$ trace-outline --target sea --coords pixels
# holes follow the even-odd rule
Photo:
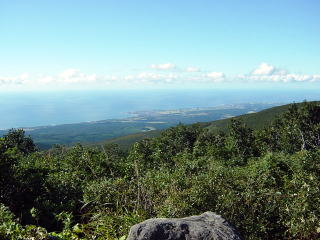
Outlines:
[[[0,129],[44,126],[95,121],[109,119],[118,119],[132,116],[132,113],[139,111],[166,110],[213,107],[232,104],[255,103],[274,103],[281,104],[305,101],[320,100],[320,94],[318,90],[306,89],[303,90],[299,89],[289,90],[283,89],[277,90],[273,89],[227,90],[229,89],[165,90],[125,90],[57,91],[0,91]]]

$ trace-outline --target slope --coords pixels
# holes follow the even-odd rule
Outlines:
[[[293,104],[287,104],[285,105],[279,106],[266,109],[255,113],[251,113],[225,119],[217,120],[209,122],[205,122],[199,123],[203,128],[209,129],[209,131],[218,132],[222,131],[223,132],[228,130],[228,127],[231,121],[231,119],[235,119],[243,121],[247,126],[253,129],[258,130],[268,126],[275,119],[286,111]],[[121,148],[125,149],[129,149],[132,144],[140,140],[147,138],[151,138],[160,135],[163,130],[159,130],[155,131],[151,131],[143,133],[132,134],[111,139],[97,143],[91,145],[97,145],[114,143],[118,144]]]

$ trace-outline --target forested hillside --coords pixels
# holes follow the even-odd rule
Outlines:
[[[269,126],[277,117],[281,117],[282,114],[287,111],[291,104],[273,107],[260,111],[224,119],[207,122],[198,122],[202,128],[206,128],[212,133],[216,133],[229,131],[230,120],[238,120],[244,123],[248,127],[254,130],[260,130]],[[117,143],[122,149],[126,150],[136,142],[147,138],[151,138],[160,135],[162,130],[155,130],[142,133],[138,133],[114,138],[103,141],[96,143],[92,143],[89,145],[94,146],[104,144]],[[301,103],[296,104],[299,106]],[[315,105],[318,102],[314,102]]]
[[[237,227],[245,239],[318,239],[320,235],[320,106],[316,103],[292,104],[285,113],[268,124],[255,129],[248,127],[245,120],[237,119],[228,120],[228,131],[197,124],[186,126],[181,124],[164,131],[157,137],[143,140],[135,143],[127,153],[114,144],[110,144],[95,148],[87,148],[80,145],[68,149],[58,146],[47,151],[38,151],[31,138],[25,136],[23,130],[12,130],[0,139],[0,239],[48,239],[48,236],[55,236],[59,239],[124,239],[131,225],[151,217],[179,217],[211,211],[222,215]]]
[[[286,105],[278,106],[266,109],[255,113],[247,114],[242,115],[234,117],[233,119],[242,121],[244,123],[249,127],[255,130],[260,130],[264,128],[264,127],[268,127],[276,117],[280,117],[280,115],[287,111],[291,105],[292,104],[288,104]],[[212,131],[224,131],[228,130],[229,122],[231,122],[227,119],[223,119],[221,120],[217,120],[210,123],[209,122],[208,128]],[[298,104],[300,103],[297,104],[298,106],[302,103]]]

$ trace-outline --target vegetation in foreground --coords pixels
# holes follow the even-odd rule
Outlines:
[[[246,239],[318,239],[320,235],[320,107],[315,103],[304,103],[300,105],[293,104],[289,110],[263,129],[252,130],[239,120],[230,121],[229,131],[217,133],[199,125],[186,126],[182,125],[166,130],[158,137],[137,142],[128,152],[123,152],[117,145],[111,144],[98,148],[86,148],[80,145],[68,149],[58,146],[47,151],[38,152],[32,140],[24,135],[23,130],[12,130],[0,140],[0,239],[124,239],[131,225],[151,217],[180,217],[210,211],[220,214],[234,224]]]

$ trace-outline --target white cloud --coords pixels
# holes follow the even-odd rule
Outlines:
[[[55,81],[54,77],[50,76],[42,76],[37,79],[37,83],[42,84],[49,84],[54,83],[54,79]]]
[[[171,63],[164,63],[162,64],[153,64],[150,66],[152,69],[161,70],[168,70],[176,68],[176,65]]]
[[[29,79],[29,74],[27,73],[23,73],[17,76],[11,77],[0,77],[0,84],[5,85],[21,85],[27,83]]]
[[[128,75],[123,77],[123,78],[125,81],[129,81],[132,83],[136,83],[136,84],[140,83],[144,83],[149,84],[155,83],[159,84],[164,83],[171,83],[179,80],[180,76],[177,74],[170,73],[168,74],[162,74],[150,72],[141,72],[141,73],[134,75]]]
[[[312,75],[312,79],[309,81],[312,82],[319,81],[320,83],[320,75]]]
[[[29,73],[22,73],[19,77],[20,80],[24,81],[28,80],[29,76]]]
[[[64,83],[93,83],[97,81],[97,75],[95,74],[89,74],[91,75],[85,74],[76,69],[68,69],[59,74],[60,79],[62,79]]]
[[[254,75],[270,75],[275,72],[275,67],[266,63],[261,63],[263,64],[260,64],[258,68],[257,68],[251,73]]]
[[[66,70],[62,72],[61,72],[59,76],[63,79],[67,79],[76,77],[79,73],[79,70],[75,69],[68,69]]]
[[[185,71],[188,72],[200,72],[200,69],[196,67],[191,67],[193,66],[186,68]]]
[[[147,72],[143,72],[139,74],[135,77],[138,79],[143,80],[158,80],[163,78],[165,76],[163,75],[162,75],[154,73]]]
[[[75,68],[67,69],[58,74],[46,75],[40,75],[30,76],[27,72],[16,76],[8,76],[0,77],[0,86],[8,87],[10,86],[14,88],[19,86],[22,88],[26,87],[43,88],[62,88],[60,87],[73,88],[102,87],[135,87],[141,85],[151,86],[166,85],[184,86],[203,85],[209,86],[219,82],[230,83],[235,83],[239,82],[246,83],[270,82],[274,83],[309,82],[320,82],[320,75],[290,73],[285,70],[263,62],[258,68],[245,75],[239,75],[236,77],[228,77],[222,72],[204,72],[195,67],[190,67],[179,70],[175,65],[168,63],[166,64],[154,65],[152,69],[164,69],[176,68],[180,71],[155,71],[150,69],[145,71],[139,72],[133,71],[125,73],[117,73],[110,75],[98,75],[95,73],[85,73]]]
[[[209,73],[205,76],[207,77],[214,82],[220,82],[225,80],[225,74],[222,72],[212,72],[210,73]]]
[[[320,75],[297,74],[289,73],[284,69],[278,68],[269,64],[265,63],[262,63],[257,69],[253,70],[251,74],[245,75],[240,75],[235,79],[243,80],[241,81],[258,82],[281,82],[285,83],[294,82],[313,82],[320,81]]]

